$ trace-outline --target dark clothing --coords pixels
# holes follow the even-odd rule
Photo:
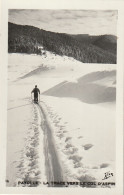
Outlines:
[[[38,92],[40,95],[40,90],[39,89],[35,87],[32,91],[31,93],[34,93],[34,100],[37,101],[38,101]]]

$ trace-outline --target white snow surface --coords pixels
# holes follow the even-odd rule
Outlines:
[[[47,52],[46,56],[42,56],[22,54],[9,54],[8,59],[8,122],[7,145],[7,177],[10,181],[8,186],[19,186],[17,182],[26,180],[43,182],[47,181],[44,150],[44,134],[40,124],[42,119],[37,105],[32,104],[30,94],[35,84],[37,84],[41,92],[40,100],[40,104],[43,109],[45,114],[47,117],[47,121],[50,125],[60,163],[62,166],[63,174],[68,181],[93,181],[102,182],[105,174],[107,172],[113,173],[114,175],[106,180],[108,182],[115,182],[115,112],[115,101],[108,101],[91,104],[83,101],[82,99],[70,96],[71,97],[61,96],[60,98],[56,92],[56,86],[60,83],[60,87],[63,85],[62,89],[71,90],[66,84],[70,82],[72,86],[77,84],[78,88],[82,89],[79,83],[79,78],[89,74],[96,72],[104,77],[99,77],[91,82],[99,86],[107,88],[109,87],[114,88],[116,78],[114,74],[110,75],[109,72],[116,71],[116,66],[111,64],[85,64],[68,57],[55,55]],[[47,95],[47,92],[54,87],[54,95]],[[97,97],[101,94],[96,94],[96,90],[93,95]],[[105,77],[103,76],[107,71],[109,74]],[[45,90],[46,94],[42,94]],[[40,183],[39,186],[43,186]]]

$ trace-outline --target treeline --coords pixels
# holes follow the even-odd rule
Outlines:
[[[37,54],[42,55],[44,50],[50,51],[56,54],[60,55],[64,55],[72,57],[84,63],[111,63],[115,64],[116,62],[116,53],[107,51],[102,48],[97,46],[90,42],[86,42],[84,37],[84,41],[80,41],[83,36],[77,38],[76,35],[74,36],[62,33],[56,33],[38,29],[38,28],[31,26],[16,25],[16,24],[9,23],[8,26],[8,52],[11,53],[26,53],[30,54],[33,53]]]
[[[14,40],[9,39],[8,44],[9,45],[8,50],[9,53],[23,53],[34,54],[32,53],[37,54],[41,54],[41,50],[38,46],[38,44],[36,40],[27,36],[19,36],[13,39]]]

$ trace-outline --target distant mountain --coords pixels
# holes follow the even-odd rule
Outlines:
[[[76,35],[71,35],[72,37],[82,43],[88,43],[92,44],[95,40],[98,40],[96,39],[100,37],[98,36],[92,36],[88,34],[78,34]]]
[[[115,54],[117,53],[117,37],[112,35],[102,35],[104,36],[100,36],[92,43],[95,45],[105,50]]]
[[[72,35],[72,37],[76,39],[81,43],[85,43],[92,44],[99,47],[104,50],[108,51],[116,55],[117,51],[117,37],[113,35],[107,35],[95,36],[91,36],[87,34],[82,35],[78,34],[80,35]]]
[[[75,58],[75,59],[80,61],[84,63],[106,63],[111,64],[111,63],[115,64],[116,63],[116,38],[111,35],[100,36],[78,35],[72,35],[68,34],[51,32],[36,28],[37,27],[19,25],[11,23],[8,23],[8,52],[11,53],[26,53],[30,54],[34,53],[40,55],[46,50],[59,55],[64,55]],[[115,41],[110,41],[114,39],[115,39]]]

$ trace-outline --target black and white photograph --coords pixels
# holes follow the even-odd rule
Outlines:
[[[58,187],[99,188],[114,188],[116,185],[116,121],[116,80],[117,46],[117,34],[118,10],[86,10],[80,9],[76,10],[64,9],[53,10],[41,9],[8,9],[8,92],[7,115],[7,142],[6,187]]]

